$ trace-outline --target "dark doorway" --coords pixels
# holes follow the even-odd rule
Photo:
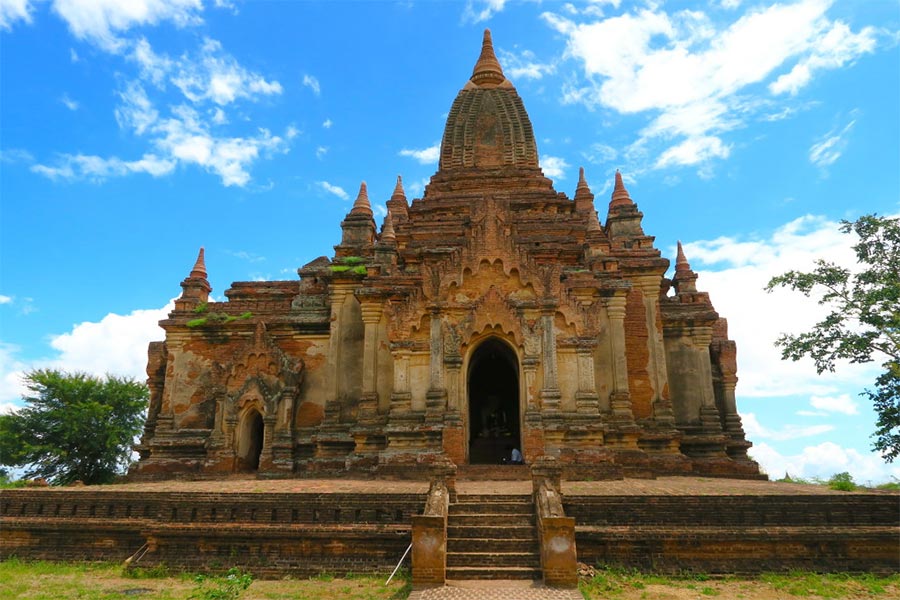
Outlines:
[[[242,470],[256,471],[259,467],[260,457],[263,445],[264,433],[265,428],[262,416],[258,411],[253,410],[245,416],[245,420],[241,435],[239,446],[239,456]]]
[[[481,344],[473,353],[468,370],[469,442],[469,464],[498,464],[509,460],[512,447],[521,450],[520,430],[518,367],[517,357],[511,348],[497,338],[490,338]]]

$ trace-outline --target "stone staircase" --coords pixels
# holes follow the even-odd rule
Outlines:
[[[447,564],[446,579],[451,580],[494,579],[540,579],[542,575],[533,501],[530,495],[492,495],[459,495],[458,502],[450,505],[448,519],[447,544]]]

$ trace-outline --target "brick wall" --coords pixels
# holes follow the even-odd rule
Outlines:
[[[385,571],[395,565],[410,542],[410,521],[424,507],[424,494],[284,494],[137,492],[99,492],[50,490],[6,490],[0,502],[0,558],[17,557],[24,559],[94,561],[103,560],[123,561],[147,543],[149,548],[135,566],[147,567],[162,564],[184,570],[223,570],[235,565],[248,569],[258,576],[309,575],[324,572],[336,573]]]
[[[564,504],[566,513],[576,519],[576,542],[580,561],[590,564],[616,565],[660,572],[749,573],[790,570],[900,572],[900,504],[896,495],[848,494],[844,495],[686,496],[566,496]]]

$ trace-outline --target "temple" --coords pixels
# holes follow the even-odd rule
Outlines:
[[[420,197],[409,203],[399,176],[379,232],[365,182],[341,225],[342,235],[332,257],[321,257],[298,269],[299,280],[233,283],[224,302],[211,302],[203,249],[182,285],[183,293],[162,325],[167,338],[150,344],[148,370],[151,401],[138,464],[131,473],[136,477],[213,476],[246,470],[275,478],[350,471],[416,478],[434,464],[501,464],[517,447],[528,464],[545,455],[557,458],[569,477],[610,478],[682,474],[759,478],[735,403],[736,351],[724,321],[701,290],[679,242],[674,277],[666,278],[669,263],[642,228],[642,215],[617,172],[610,202],[597,204],[582,170],[572,199],[557,190],[541,170],[534,132],[521,98],[502,71],[487,30],[474,71],[452,104],[442,138],[439,167]]]

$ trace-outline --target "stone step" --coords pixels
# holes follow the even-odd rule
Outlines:
[[[492,526],[496,527],[507,526],[534,526],[534,516],[530,514],[520,515],[496,514],[464,514],[462,515],[450,515],[448,518],[448,526]]]
[[[536,580],[543,578],[540,568],[518,567],[448,567],[446,571],[446,579],[451,580]]]
[[[465,503],[457,503],[449,505],[449,514],[452,516],[456,515],[491,514],[522,515],[532,515],[534,511],[532,503],[520,502],[491,502],[487,503],[471,502]]]
[[[447,552],[447,567],[513,567],[540,568],[540,555],[536,552],[508,552],[504,553],[486,552]]]
[[[538,542],[536,537],[530,539],[526,538],[501,539],[483,538],[448,539],[447,544],[447,548],[448,552],[494,552],[498,553],[511,552],[539,552],[539,547]]]
[[[463,481],[516,481],[529,480],[531,477],[531,468],[527,465],[495,465],[462,465],[458,466],[457,479]]]
[[[498,540],[509,539],[528,540],[537,541],[536,533],[534,525],[511,526],[465,525],[461,526],[448,524],[448,539],[500,539]]]
[[[461,504],[474,503],[487,503],[508,502],[525,503],[529,505],[533,504],[533,497],[529,494],[459,494],[456,501]]]

